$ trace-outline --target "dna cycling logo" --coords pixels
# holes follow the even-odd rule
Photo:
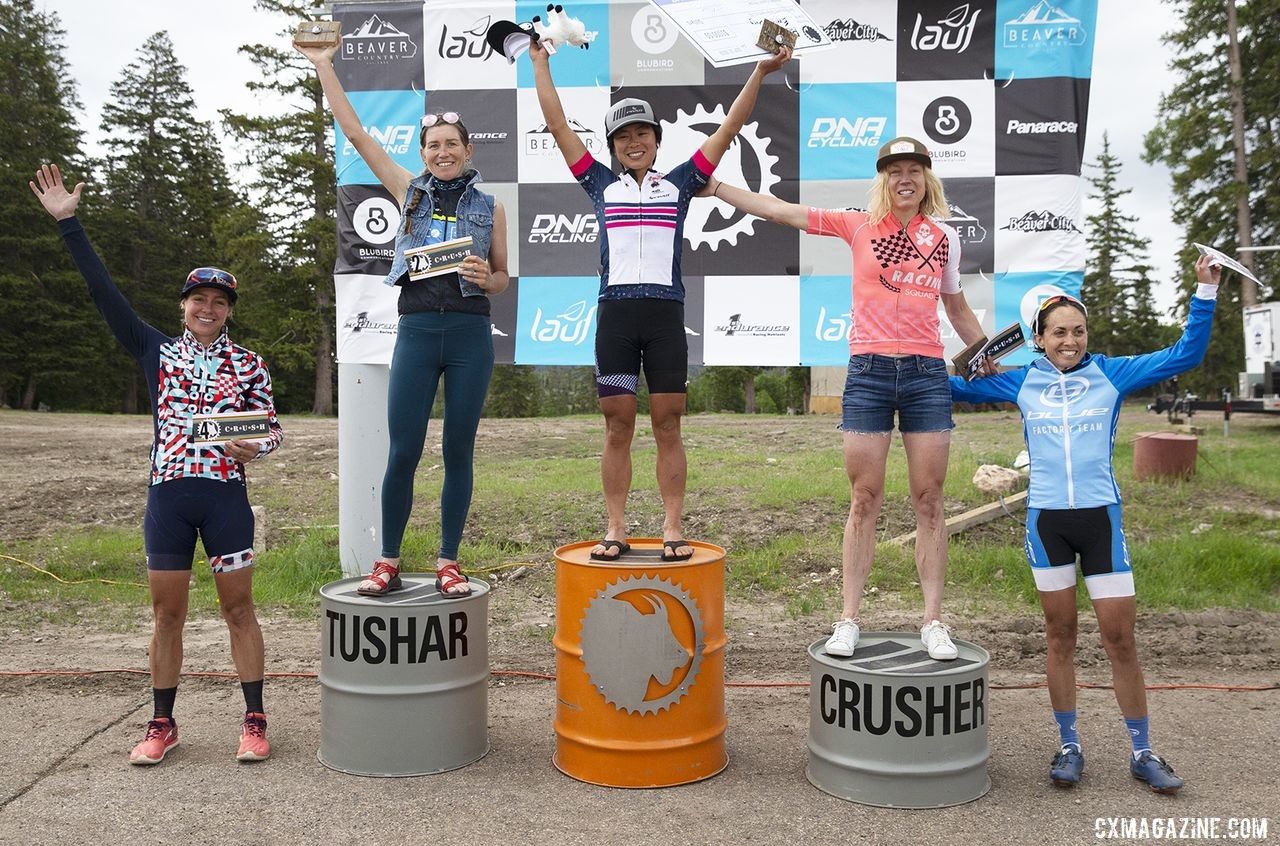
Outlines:
[[[807,142],[809,148],[841,149],[852,148],[876,148],[880,146],[888,123],[888,116],[859,116],[851,122],[844,117],[816,117]]]
[[[848,340],[852,324],[852,318],[850,309],[830,316],[825,306],[821,306],[814,327],[814,338],[821,342],[839,342]]]
[[[859,23],[855,18],[850,18],[833,20],[823,28],[830,41],[840,42],[863,41],[893,41],[875,25]]]
[[[439,57],[452,60],[463,59],[473,59],[485,61],[495,55],[485,38],[491,22],[491,17],[486,15],[476,20],[469,28],[461,30],[455,28],[452,32],[447,23],[443,25],[437,50]]]
[[[599,237],[599,223],[594,214],[586,213],[571,215],[543,213],[535,215],[528,239],[528,244],[595,244]]]
[[[581,632],[582,656],[589,682],[616,709],[642,715],[655,714],[676,705],[696,682],[703,658],[706,637],[701,613],[696,602],[683,587],[664,578],[626,577],[608,585],[595,594],[585,610]]]
[[[417,55],[418,49],[417,45],[409,35],[390,23],[381,19],[376,13],[367,19],[353,32],[342,36],[341,49],[341,60],[360,61],[378,64],[388,64],[392,62],[412,59]]]
[[[391,155],[405,155],[411,152],[416,152],[419,148],[417,144],[417,133],[418,129],[416,125],[393,125],[363,127],[366,132]],[[351,158],[358,155],[350,139],[344,139],[341,152],[341,156],[345,158]]]
[[[913,49],[924,52],[938,50],[954,52],[958,54],[964,53],[970,45],[981,9],[971,8],[972,4],[966,3],[953,8],[944,18],[926,24],[923,13],[917,13],[910,42]]]
[[[739,143],[731,144],[716,169],[716,177],[732,185],[741,185],[754,192],[768,194],[782,179],[773,171],[780,159],[768,152],[769,139],[759,136],[757,121],[745,125],[736,137]],[[742,234],[753,234],[756,219],[715,198],[709,202],[696,202],[689,205],[685,221],[684,236],[695,249],[706,245],[714,252],[726,243],[735,245]],[[663,121],[664,146],[673,150],[696,150],[728,119],[723,106],[718,104],[711,112],[699,104],[691,114],[679,109],[675,123]]]
[[[1079,401],[1086,395],[1090,387],[1089,379],[1079,376],[1066,375],[1047,386],[1042,391],[1040,397],[1042,403],[1046,406],[1059,408]]]
[[[530,340],[539,343],[560,343],[575,346],[581,345],[590,334],[597,307],[594,302],[589,308],[585,300],[580,300],[567,308],[563,313],[551,318],[544,318],[544,313],[541,307],[537,308],[530,330]]]

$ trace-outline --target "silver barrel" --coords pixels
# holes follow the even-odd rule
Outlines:
[[[808,780],[819,789],[843,799],[869,805],[904,808],[934,808],[966,803],[989,791],[987,725],[989,712],[988,653],[974,644],[955,640],[959,655],[953,661],[935,661],[928,656],[916,634],[896,632],[862,632],[853,657],[835,657],[824,654],[825,637],[809,646],[811,674]]]
[[[377,598],[356,594],[361,577],[335,581],[321,588],[321,741],[317,757],[324,766],[358,776],[406,776],[432,774],[458,768],[482,758],[488,752],[487,721],[488,660],[487,637],[488,585],[473,578],[471,596],[449,600],[436,591],[434,574],[402,574],[404,589]]]

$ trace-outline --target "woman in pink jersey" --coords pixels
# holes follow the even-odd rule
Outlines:
[[[853,262],[849,368],[842,403],[842,424],[845,464],[851,486],[851,504],[843,539],[843,610],[824,649],[829,655],[852,656],[859,634],[858,607],[873,561],[876,523],[883,501],[886,465],[895,412],[907,456],[910,492],[917,523],[916,562],[925,603],[921,640],[932,659],[953,660],[958,653],[940,616],[948,548],[942,501],[952,424],[951,403],[937,313],[939,297],[954,329],[967,346],[984,335],[961,290],[958,271],[960,248],[957,232],[938,220],[949,213],[942,185],[932,171],[929,153],[921,142],[903,136],[881,147],[867,210],[811,208],[712,181],[704,192],[746,212],[814,234],[838,237],[850,244]]]

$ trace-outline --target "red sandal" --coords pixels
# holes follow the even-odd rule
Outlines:
[[[435,584],[437,590],[444,598],[464,598],[471,595],[471,587],[467,578],[461,574],[458,564],[455,562],[437,566],[437,576]],[[451,590],[458,585],[465,585],[468,589],[464,592]]]
[[[357,586],[357,594],[371,596],[381,596],[393,591],[397,591],[403,588],[399,574],[400,569],[382,560],[377,560],[373,572]]]

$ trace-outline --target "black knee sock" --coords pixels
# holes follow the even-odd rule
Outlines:
[[[154,714],[153,719],[165,718],[172,719],[174,705],[176,697],[177,686],[167,688],[153,688],[153,692]]]
[[[242,690],[246,706],[246,712],[264,713],[263,702],[263,680],[259,680],[254,682],[241,682]]]

